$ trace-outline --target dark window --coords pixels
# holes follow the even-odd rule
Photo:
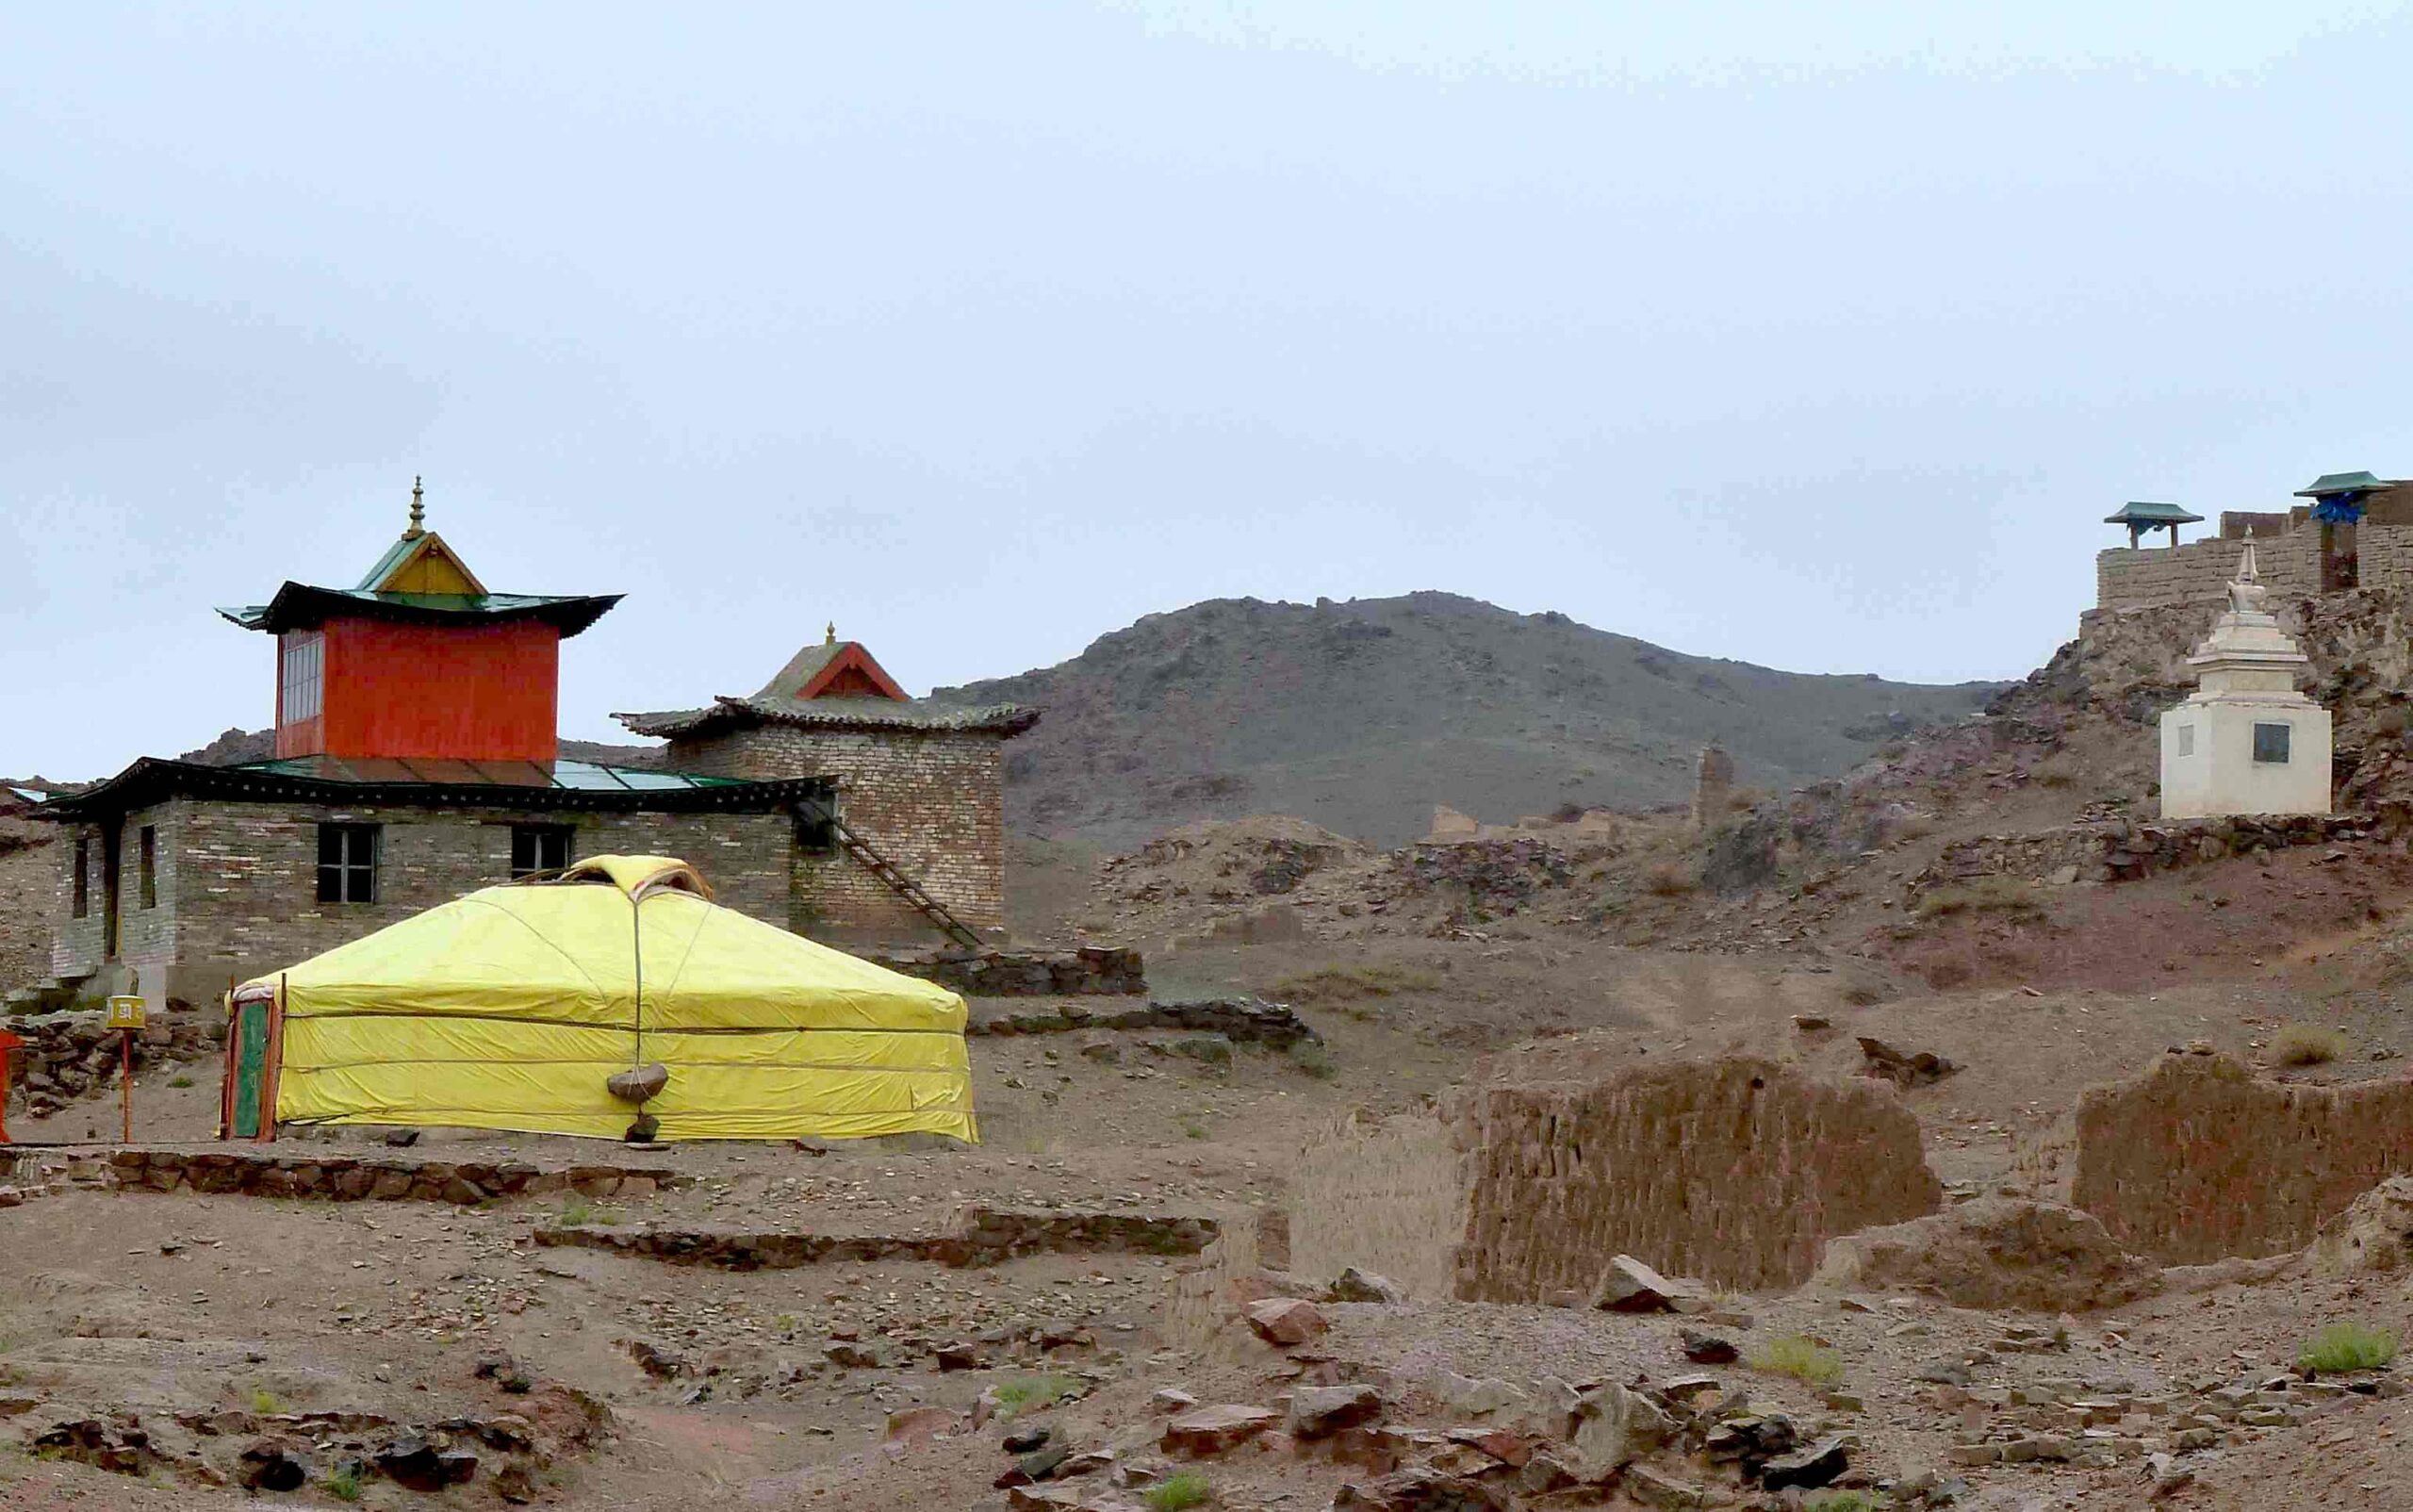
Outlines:
[[[147,910],[156,908],[157,903],[156,874],[156,831],[155,826],[142,826],[139,833],[139,899],[140,908]]]
[[[834,799],[819,802],[809,801],[798,806],[796,812],[796,838],[799,850],[806,855],[819,856],[831,854],[838,848],[834,816]]]
[[[349,903],[369,903],[375,901],[375,872],[380,827],[374,825],[328,823],[319,826],[318,880],[317,897],[320,902]]]
[[[513,826],[512,840],[511,877],[516,879],[533,874],[563,870],[570,864],[571,829],[566,826],[534,825]]]
[[[72,892],[72,917],[82,918],[89,916],[90,902],[90,843],[89,839],[80,839],[75,843]]]
[[[2290,762],[2290,727],[2283,723],[2256,723],[2253,728],[2253,761],[2257,764],[2284,764]]]

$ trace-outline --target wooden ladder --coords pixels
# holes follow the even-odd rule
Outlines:
[[[847,853],[905,900],[943,933],[963,947],[977,951],[984,947],[980,937],[935,898],[918,881],[896,865],[833,811],[827,814],[832,831]]]

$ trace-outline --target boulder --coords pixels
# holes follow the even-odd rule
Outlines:
[[[271,1437],[261,1439],[243,1450],[238,1462],[238,1481],[245,1489],[254,1491],[287,1492],[300,1488],[308,1479],[307,1466],[296,1455],[293,1446],[284,1438]]]
[[[1382,1415],[1385,1404],[1379,1390],[1366,1384],[1299,1388],[1292,1394],[1288,1430],[1299,1439],[1320,1438],[1372,1422]]]
[[[1225,1404],[1196,1409],[1171,1420],[1164,1430],[1158,1445],[1167,1454],[1189,1458],[1209,1457],[1226,1453],[1269,1431],[1283,1420],[1280,1414],[1268,1408],[1246,1405]]]
[[[1405,1301],[1405,1290],[1386,1277],[1353,1266],[1345,1269],[1325,1291],[1323,1301],[1339,1304],[1356,1303],[1395,1305]]]
[[[1865,1059],[1863,1075],[1890,1080],[1906,1089],[1937,1081],[1960,1069],[1958,1064],[1941,1056],[1926,1051],[1904,1052],[1875,1037],[1858,1036],[1858,1042]]]
[[[1314,1305],[1302,1299],[1279,1297],[1250,1305],[1243,1315],[1252,1330],[1268,1342],[1282,1347],[1289,1347],[1305,1343],[1326,1331],[1329,1325]]]
[[[1580,1395],[1570,1415],[1566,1461],[1568,1470],[1580,1480],[1595,1484],[1607,1480],[1631,1461],[1653,1452],[1675,1436],[1675,1424],[1666,1412],[1642,1395],[1614,1383],[1596,1387]]]
[[[2094,1215],[2061,1204],[1992,1196],[1955,1206],[1930,1216],[1830,1240],[1811,1285],[1829,1291],[1903,1290],[1922,1292],[1968,1308],[2021,1308],[2056,1313],[2122,1306],[2162,1290],[2161,1268],[2150,1259],[2125,1252]]]
[[[1739,1360],[1739,1349],[1731,1339],[1715,1334],[1685,1328],[1680,1335],[1683,1355],[1688,1361],[1699,1364],[1730,1364]]]
[[[2392,1175],[2358,1197],[2342,1212],[2323,1225],[2310,1250],[2316,1274],[2334,1275],[2392,1273],[2405,1268],[2413,1251],[2413,1175]]]
[[[1762,1469],[1762,1486],[1772,1491],[1792,1487],[1815,1488],[1832,1484],[1849,1466],[1842,1437],[1832,1436],[1821,1439],[1807,1448],[1769,1459]]]
[[[1593,1292],[1592,1307],[1604,1310],[1632,1313],[1666,1312],[1677,1310],[1679,1301],[1694,1298],[1698,1290],[1688,1283],[1671,1281],[1631,1255],[1614,1255],[1601,1274]]]

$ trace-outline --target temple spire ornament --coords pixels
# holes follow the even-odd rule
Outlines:
[[[418,539],[424,534],[423,478],[415,475],[411,498],[408,525],[402,537],[405,541]]]

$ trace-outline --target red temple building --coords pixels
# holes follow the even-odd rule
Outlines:
[[[1037,718],[1028,709],[943,711],[909,698],[862,648],[834,638],[799,653],[763,694],[681,715],[644,716],[673,737],[661,767],[564,759],[557,732],[562,647],[619,602],[619,595],[537,596],[489,591],[451,545],[425,527],[423,492],[414,485],[407,528],[353,588],[283,583],[266,604],[219,611],[235,625],[274,635],[274,757],[228,765],[145,757],[107,781],[38,804],[37,813],[69,829],[54,921],[51,994],[79,999],[135,989],[154,1001],[211,1001],[230,984],[314,954],[482,886],[611,852],[677,855],[702,866],[722,903],[798,932],[911,942],[945,935],[970,945],[1002,927],[1001,742]]]

